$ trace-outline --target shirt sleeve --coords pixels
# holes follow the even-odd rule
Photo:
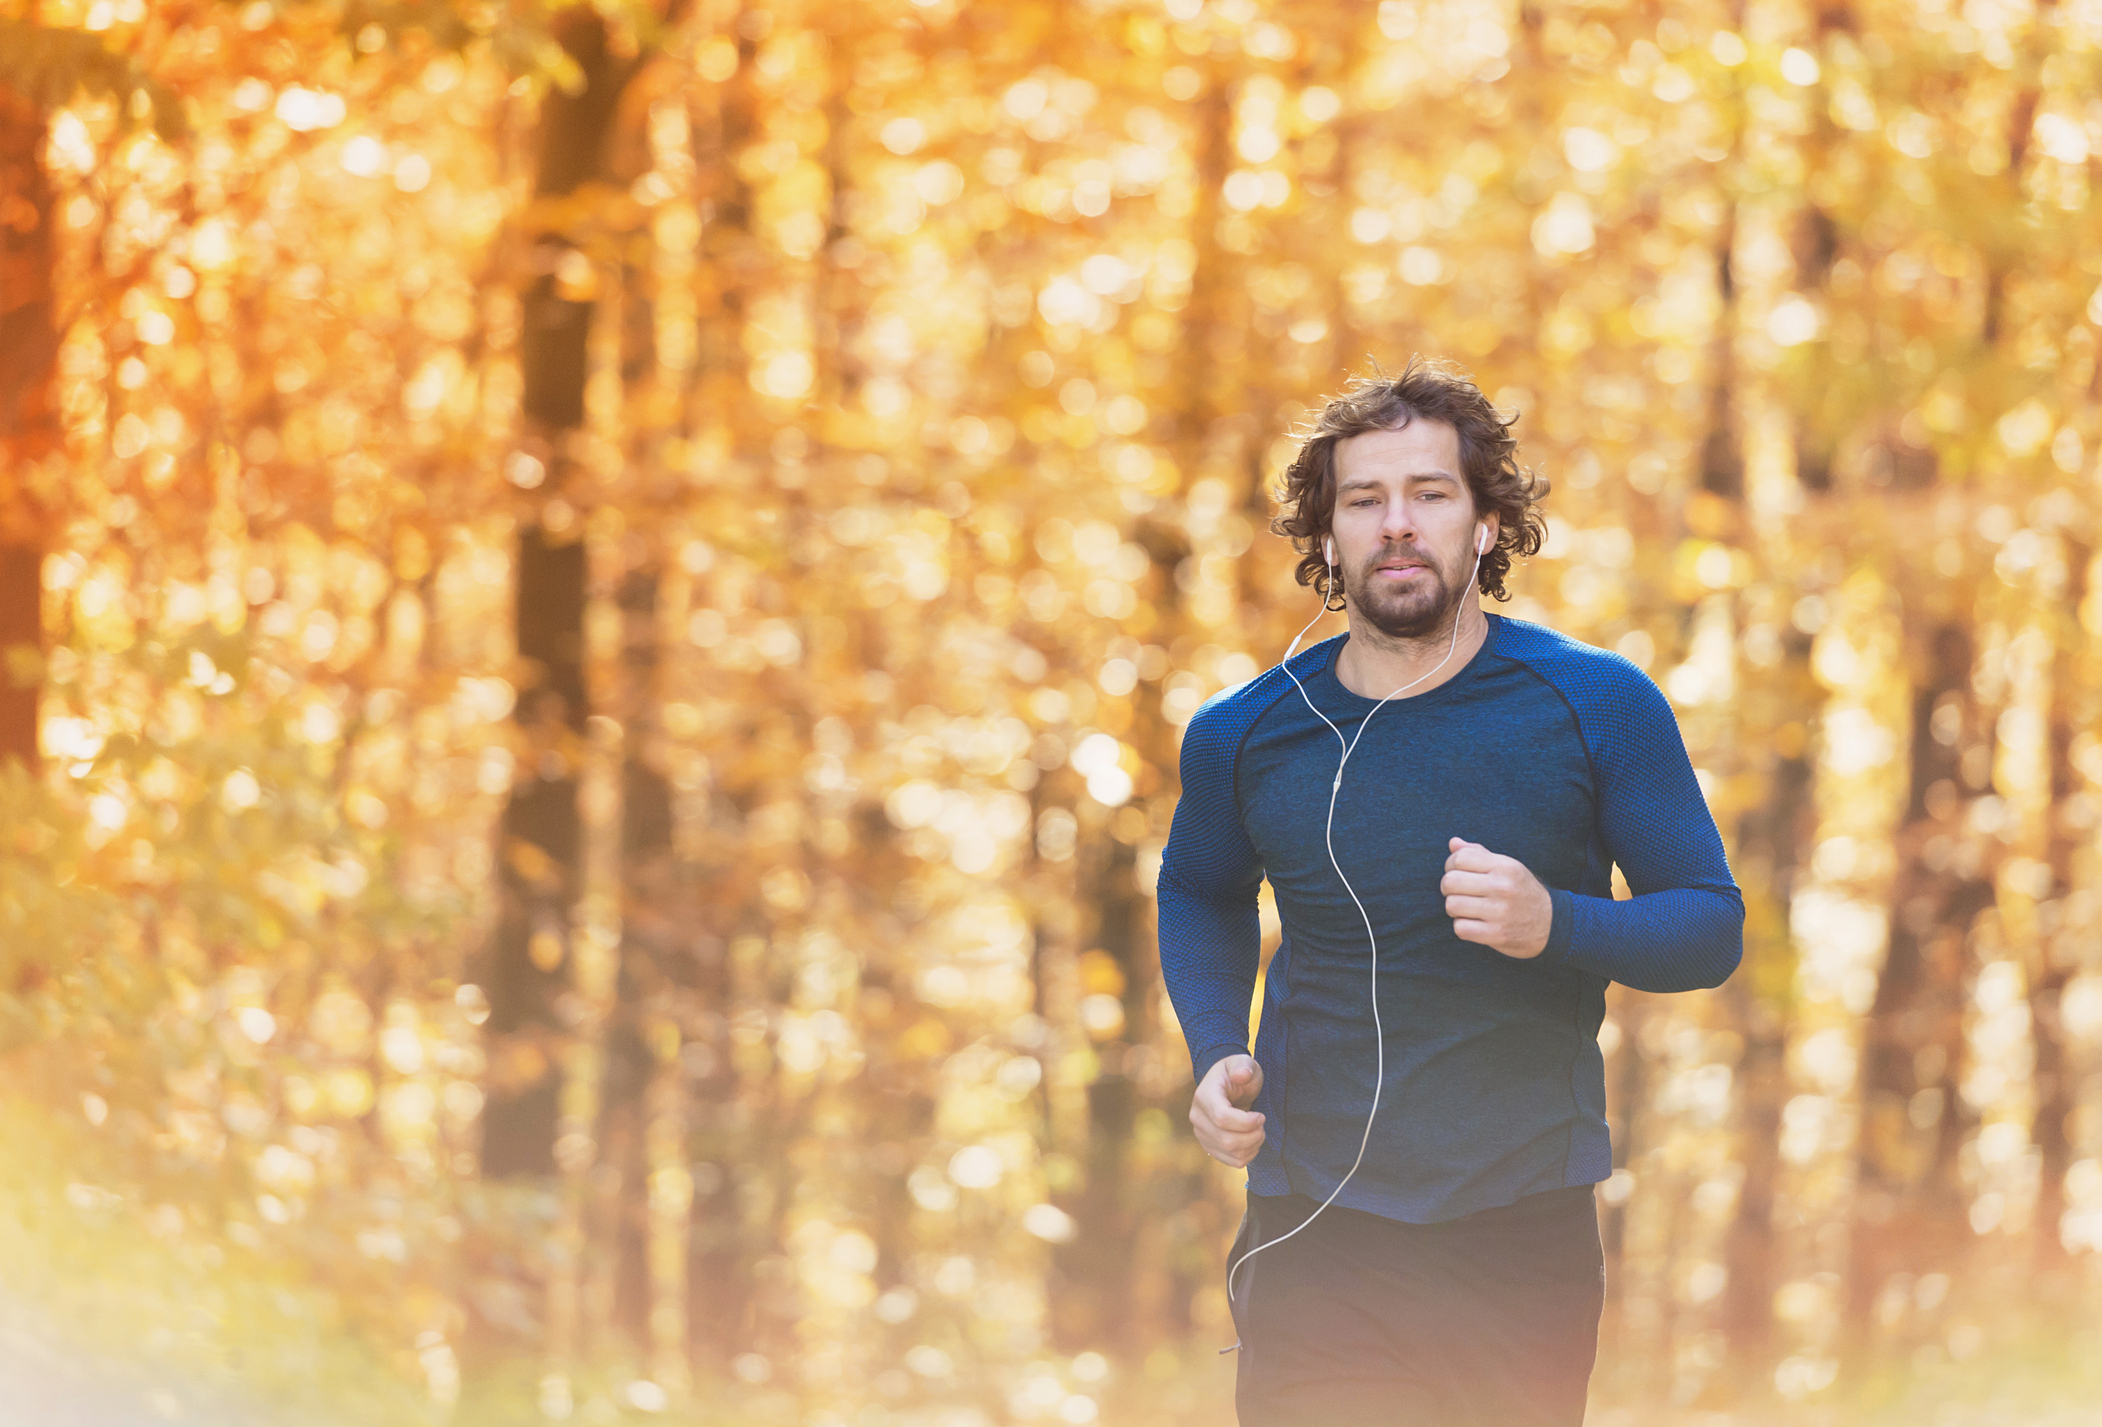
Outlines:
[[[1158,941],[1163,978],[1190,1050],[1194,1073],[1199,1082],[1219,1059],[1248,1052],[1250,1008],[1260,961],[1260,927],[1257,902],[1263,867],[1242,823],[1235,793],[1234,766],[1241,721],[1227,717],[1227,694],[1201,708],[1186,730],[1181,752],[1181,792],[1157,881]]]
[[[1566,963],[1643,991],[1672,992],[1721,986],[1742,958],[1743,900],[1729,869],[1720,834],[1704,799],[1668,700],[1640,669],[1624,664],[1625,674],[1591,696],[1572,699],[1596,772],[1599,826],[1607,853],[1623,871],[1633,898],[1624,901],[1552,889],[1553,921],[1543,961]]]

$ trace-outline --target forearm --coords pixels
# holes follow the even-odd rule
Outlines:
[[[1160,961],[1165,985],[1189,1049],[1196,1078],[1200,1081],[1213,1064],[1229,1055],[1246,1054],[1250,1005],[1260,961],[1260,924],[1253,897],[1222,899],[1199,894],[1164,872],[1158,888]]]
[[[1158,945],[1163,978],[1200,1080],[1220,1058],[1246,1052],[1250,1006],[1260,959],[1260,926],[1256,903],[1263,867],[1241,821],[1235,789],[1234,759],[1246,722],[1232,717],[1224,695],[1201,708],[1186,732],[1181,752],[1182,796],[1176,808],[1157,883]]]
[[[1663,889],[1623,900],[1587,896],[1558,889],[1552,890],[1553,921],[1543,962],[1569,964],[1645,992],[1675,992],[1720,986],[1736,967],[1742,955],[1743,902],[1735,886],[1724,884]]]

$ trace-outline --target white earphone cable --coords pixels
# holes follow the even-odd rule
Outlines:
[[[1333,818],[1346,764],[1369,722],[1382,706],[1439,673],[1456,651],[1458,628],[1465,610],[1464,595],[1456,614],[1446,656],[1431,670],[1383,697],[1365,716],[1355,734],[1346,740],[1334,723],[1314,705],[1303,684],[1289,666],[1301,639],[1328,611],[1324,593],[1323,609],[1296,635],[1280,664],[1310,709],[1335,735],[1343,749],[1332,785],[1324,836],[1331,864],[1364,921],[1371,950],[1371,1003],[1375,1029],[1376,1069],[1372,1101],[1356,1158],[1349,1170],[1312,1214],[1285,1234],[1249,1249],[1230,1266],[1227,1285],[1229,1303],[1235,1302],[1234,1281],[1241,1267],[1258,1253],[1283,1242],[1305,1229],[1335,1201],[1362,1163],[1379,1106],[1384,1080],[1384,1037],[1377,992],[1378,959],[1377,939],[1370,917],[1341,868],[1333,844]],[[1477,535],[1474,565],[1467,588],[1473,589],[1483,552],[1481,538]],[[1326,562],[1332,587],[1335,567],[1332,556]]]

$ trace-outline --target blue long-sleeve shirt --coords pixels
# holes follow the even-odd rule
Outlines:
[[[1655,992],[1718,986],[1741,958],[1743,904],[1667,700],[1633,663],[1536,625],[1491,614],[1485,644],[1446,684],[1381,706],[1349,760],[1333,818],[1336,855],[1377,931],[1386,1079],[1365,1160],[1336,1202],[1408,1222],[1439,1222],[1548,1189],[1597,1182],[1612,1172],[1601,1054],[1596,1041],[1608,980]],[[1246,1053],[1249,1011],[1259,964],[1258,885],[1268,876],[1285,933],[1267,975],[1256,1048],[1267,1139],[1249,1169],[1252,1192],[1327,1197],[1355,1159],[1371,1098],[1375,1053],[1366,925],[1328,858],[1323,829],[1341,747],[1280,666],[1210,699],[1191,720],[1181,749],[1182,791],[1158,879],[1160,964],[1200,1080],[1221,1057]],[[1439,886],[1453,835],[1519,860],[1550,890],[1554,917],[1545,951],[1524,961],[1456,937]],[[1291,660],[1311,699],[1348,739],[1378,702],[1344,688],[1333,667],[1347,636],[1336,636]],[[1634,896],[1614,900],[1610,872],[1618,863]]]

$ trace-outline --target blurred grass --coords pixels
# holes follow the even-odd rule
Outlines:
[[[145,1420],[208,1421],[234,1427],[275,1422],[414,1424],[439,1420],[393,1366],[348,1330],[334,1296],[303,1280],[299,1263],[230,1241],[222,1225],[211,1225],[141,1201],[113,1177],[110,1153],[85,1123],[13,1097],[0,1100],[0,1142],[16,1148],[0,1159],[0,1264],[6,1264],[4,1311],[18,1342],[31,1338],[50,1350],[53,1381],[81,1380],[105,1395],[132,1388]]]
[[[227,1228],[147,1203],[121,1183],[94,1178],[111,1167],[111,1151],[85,1123],[17,1098],[0,1099],[0,1135],[15,1151],[0,1158],[0,1372],[24,1427],[131,1427],[173,1421],[228,1427],[413,1427],[417,1424],[510,1427],[542,1422],[538,1364],[474,1362],[465,1397],[449,1408],[419,1389],[410,1346],[390,1354],[347,1317],[335,1296],[301,1277],[299,1261],[231,1240]],[[2056,1323],[2034,1308],[2020,1325],[2004,1324],[2007,1340],[1967,1361],[1897,1367],[1792,1404],[1769,1402],[1726,1409],[1594,1402],[1590,1427],[2091,1427],[2102,1422],[2102,1325],[2078,1320]],[[651,1414],[628,1401],[633,1365],[587,1364],[571,1377],[572,1421],[594,1425],[644,1421],[700,1427],[943,1422],[943,1408],[865,1404],[841,1414],[808,1413],[788,1392],[725,1382],[700,1385],[689,1403]],[[1206,1341],[1156,1351],[1142,1362],[1119,1364],[1105,1392],[1102,1423],[1133,1427],[1194,1427],[1231,1421],[1232,1360]]]

